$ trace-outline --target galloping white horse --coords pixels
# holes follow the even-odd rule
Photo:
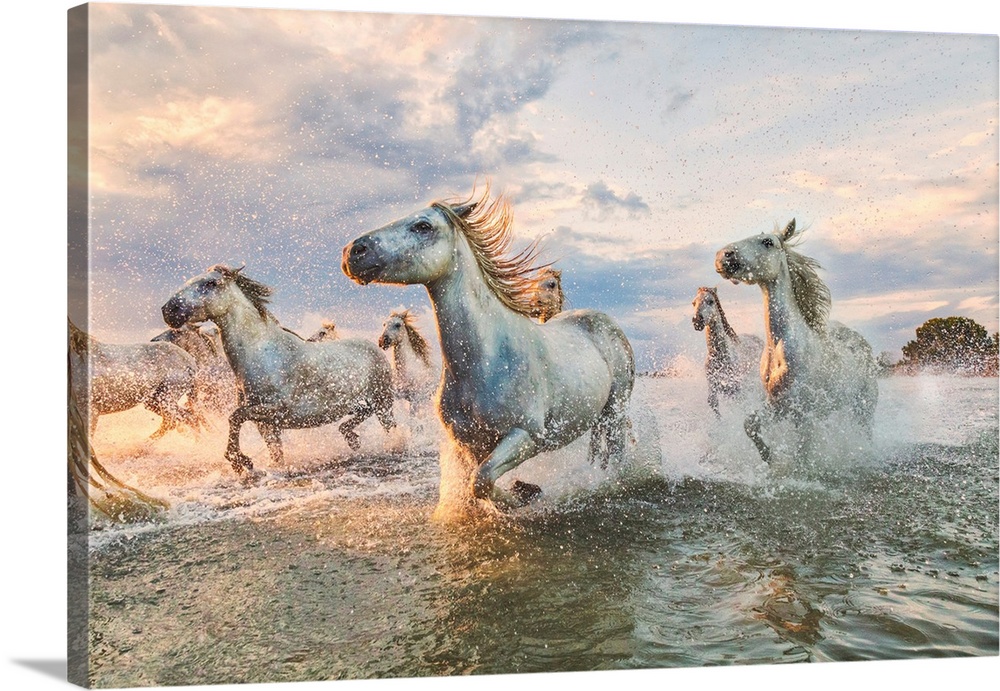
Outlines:
[[[190,408],[193,402],[196,366],[194,358],[182,349],[170,343],[111,344],[98,341],[69,322],[71,383],[83,416],[89,420],[89,432],[93,436],[100,415],[124,411],[141,404],[162,418],[161,425],[150,438],[158,438],[183,423],[197,429],[202,419]]]
[[[425,284],[434,309],[442,350],[443,370],[437,411],[460,455],[471,460],[471,495],[461,497],[471,506],[476,499],[491,499],[500,507],[522,506],[540,491],[536,486],[516,482],[511,493],[495,486],[501,476],[542,451],[557,449],[590,432],[590,456],[603,464],[624,457],[628,406],[634,382],[634,361],[631,346],[618,325],[605,314],[589,310],[565,311],[543,325],[531,320],[531,282],[537,271],[531,249],[510,257],[512,213],[504,196],[490,199],[488,189],[480,198],[457,202],[435,202],[423,210],[360,236],[344,248],[342,270],[357,283]]]
[[[767,398],[765,410],[752,413],[746,420],[745,429],[765,462],[770,462],[772,453],[762,436],[762,427],[774,417],[791,419],[798,430],[817,423],[820,418],[838,410],[847,410],[870,437],[878,394],[877,369],[870,345],[861,335],[840,323],[827,321],[831,303],[829,290],[817,274],[818,262],[791,249],[799,238],[793,219],[783,231],[776,228],[774,233],[762,233],[725,246],[717,253],[715,262],[718,273],[734,283],[759,284],[763,294],[766,343],[761,360],[760,372]]]
[[[174,329],[189,321],[211,320],[218,326],[224,350],[234,370],[241,389],[240,403],[229,419],[230,428],[226,458],[237,472],[252,470],[252,462],[239,448],[239,431],[245,421],[255,421],[275,463],[283,457],[281,429],[317,427],[351,416],[338,427],[352,449],[360,447],[355,427],[374,413],[387,431],[395,425],[392,415],[391,373],[386,358],[372,343],[359,339],[345,339],[329,342],[308,342],[280,325],[266,307],[271,288],[243,275],[240,270],[216,264],[205,273],[191,279],[162,306],[164,321]]]
[[[732,399],[739,394],[746,382],[747,375],[760,360],[764,345],[758,336],[747,334],[738,335],[729,323],[715,288],[700,286],[693,302],[694,309],[693,324],[695,330],[705,332],[707,351],[705,369],[709,388],[708,403],[716,415],[720,417],[719,394]]]
[[[392,350],[393,389],[396,397],[408,401],[412,408],[417,408],[431,399],[436,383],[431,371],[430,348],[426,340],[416,327],[413,315],[406,309],[400,308],[393,311],[383,324],[383,330],[378,340],[378,346],[384,350]]]

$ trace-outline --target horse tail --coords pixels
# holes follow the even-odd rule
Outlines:
[[[631,424],[627,415],[635,378],[635,363],[633,349],[627,337],[615,321],[603,313],[587,310],[577,310],[567,316],[582,325],[607,364],[611,377],[611,385],[608,398],[592,430],[590,446],[590,461],[600,460],[602,468],[606,468],[610,461],[617,463],[623,462]]]

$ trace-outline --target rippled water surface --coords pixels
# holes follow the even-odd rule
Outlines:
[[[438,498],[438,437],[434,421],[409,419],[388,439],[375,422],[364,423],[362,452],[352,455],[332,427],[286,433],[286,467],[271,468],[263,445],[249,429],[243,439],[265,475],[255,486],[238,483],[221,457],[225,442],[222,423],[198,437],[176,433],[148,442],[157,420],[138,410],[102,418],[95,441],[97,455],[122,479],[172,502],[166,523],[125,529],[97,525],[90,538],[92,682],[98,686],[153,685],[928,657],[998,654],[998,380],[923,376],[882,380],[874,446],[840,429],[822,439],[814,459],[763,468],[741,430],[742,413],[730,408],[719,422],[709,414],[700,378],[639,379],[632,418],[635,438],[630,467],[608,474],[587,465],[585,442],[531,461],[510,475],[542,485],[543,499],[507,517],[452,524],[430,520]]]

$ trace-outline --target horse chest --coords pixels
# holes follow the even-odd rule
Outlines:
[[[788,391],[792,382],[792,371],[789,364],[790,359],[783,341],[780,340],[766,350],[761,369],[762,382],[769,398],[773,400],[780,398]]]
[[[509,373],[505,371],[480,378],[454,378],[446,376],[440,399],[440,411],[442,419],[459,441],[470,443],[487,438],[495,439],[501,437],[514,426],[521,423],[527,407],[521,400],[522,389]]]

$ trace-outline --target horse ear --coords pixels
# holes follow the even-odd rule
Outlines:
[[[451,207],[452,211],[460,218],[466,218],[477,207],[479,202],[471,199],[469,202],[457,205]]]
[[[794,217],[789,223],[784,230],[781,235],[781,240],[786,241],[790,239],[794,236],[796,228],[796,222]]]

